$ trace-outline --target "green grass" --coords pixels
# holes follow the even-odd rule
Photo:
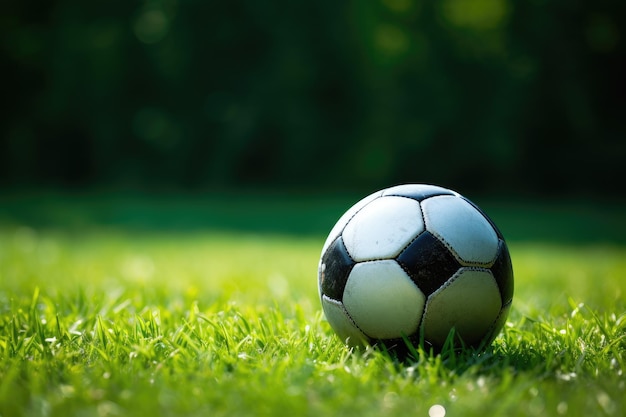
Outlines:
[[[422,351],[405,363],[399,363],[380,351],[351,352],[339,342],[321,314],[316,285],[316,267],[324,236],[314,233],[270,233],[266,230],[229,232],[212,227],[153,228],[105,221],[57,226],[17,220],[15,210],[0,229],[0,416],[244,416],[248,415],[375,416],[428,416],[432,405],[443,405],[447,416],[624,416],[626,411],[626,334],[626,246],[596,239],[591,243],[541,243],[526,239],[509,241],[516,279],[515,303],[503,332],[486,352],[446,352],[438,356]]]

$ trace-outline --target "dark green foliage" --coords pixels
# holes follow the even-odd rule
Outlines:
[[[433,182],[460,189],[587,193],[612,191],[615,178],[624,178],[624,96],[625,12],[623,2],[447,1],[318,2],[297,4],[248,0],[220,2],[201,1],[93,2],[57,0],[41,4],[30,1],[11,2],[4,7],[0,25],[3,86],[0,131],[0,185],[101,185],[198,187],[242,185],[363,187],[368,190],[398,182]]]

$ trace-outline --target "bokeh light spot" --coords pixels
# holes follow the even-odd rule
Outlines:
[[[436,405],[431,406],[428,412],[429,416],[430,417],[444,417],[446,414],[446,408],[439,404],[434,404]]]
[[[504,24],[509,12],[509,7],[506,0],[477,0],[470,2],[463,0],[446,0],[442,5],[442,12],[444,19],[456,27],[478,30],[486,30],[498,28]]]
[[[383,4],[389,9],[395,12],[400,13],[408,12],[413,6],[413,0],[382,0]]]
[[[133,131],[137,136],[157,149],[165,151],[174,149],[179,144],[181,137],[180,127],[167,113],[158,108],[150,107],[143,107],[135,115],[133,119]]]
[[[135,34],[140,41],[147,44],[151,44],[156,43],[163,39],[167,34],[169,30],[169,20],[165,13],[161,10],[155,9],[147,10],[141,13],[135,22],[134,29]]]
[[[408,50],[410,43],[408,36],[399,26],[385,24],[378,27],[375,33],[375,43],[378,50],[385,54],[394,56],[402,54]]]

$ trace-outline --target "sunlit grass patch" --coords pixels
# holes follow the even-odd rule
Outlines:
[[[339,342],[321,314],[316,285],[316,270],[323,237],[201,231],[195,232],[126,231],[112,228],[88,228],[82,231],[5,226],[0,233],[0,416],[229,415],[339,415],[343,416],[428,415],[429,409],[449,416],[620,415],[624,409],[626,341],[625,289],[626,249],[617,245],[577,246],[510,242],[516,278],[514,305],[504,331],[485,352],[449,351],[436,355],[418,349],[413,358],[401,363],[375,348],[353,353]]]

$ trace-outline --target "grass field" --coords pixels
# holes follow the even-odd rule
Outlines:
[[[486,352],[446,352],[438,356],[418,350],[418,357],[400,364],[381,351],[350,352],[339,342],[322,316],[316,288],[316,268],[325,233],[345,207],[344,202],[333,200],[267,202],[192,205],[144,200],[37,198],[20,196],[0,206],[0,417],[39,416],[438,416],[626,416],[626,278],[625,220],[620,208],[533,206],[532,215],[516,206],[494,204],[490,213],[509,239],[516,280],[514,304],[504,331]]]

